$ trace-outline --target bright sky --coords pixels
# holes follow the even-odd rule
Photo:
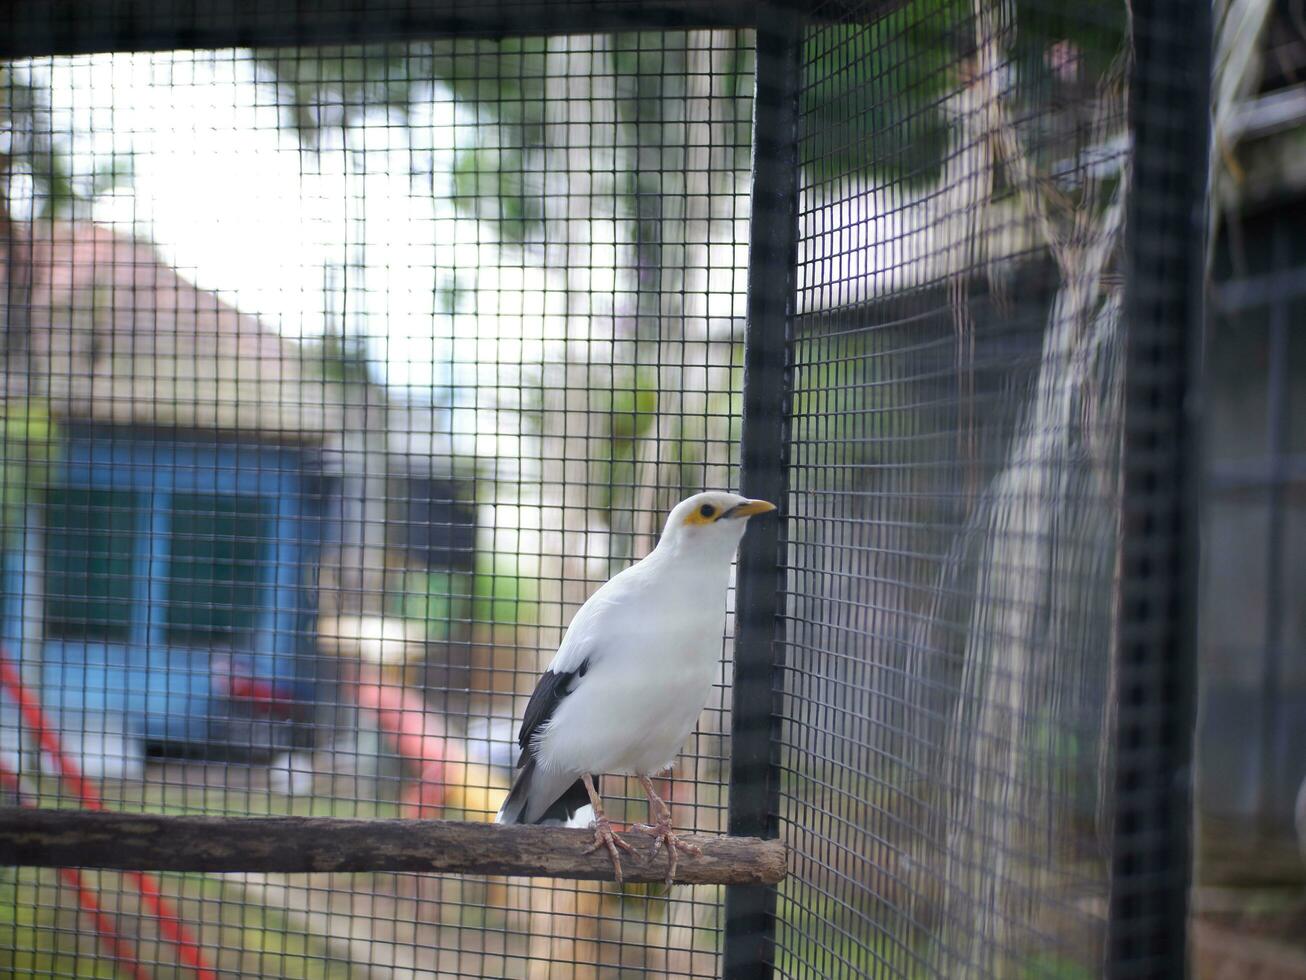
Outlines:
[[[301,153],[295,136],[282,128],[270,87],[258,85],[246,51],[100,55],[47,62],[56,110],[55,129],[73,135],[77,169],[87,172],[116,154],[131,161],[130,184],[98,201],[93,217],[153,242],[182,274],[291,337],[321,335],[328,312],[350,308],[350,329],[366,332],[379,375],[390,384],[419,387],[448,384],[453,366],[518,360],[521,342],[538,336],[549,290],[543,272],[529,267],[495,270],[504,261],[495,245],[476,241],[483,231],[476,221],[456,218],[447,193],[455,141],[470,142],[472,129],[440,89],[409,127],[387,125],[381,112],[360,130],[367,174],[346,174],[342,152]],[[451,284],[456,270],[497,295],[470,317],[441,312],[435,288]],[[436,193],[410,179],[409,148],[434,153]],[[346,297],[340,296],[341,268],[362,264],[367,274],[351,276]]]
[[[65,134],[77,174],[92,174],[116,157],[129,161],[131,177],[122,188],[95,201],[92,218],[157,246],[163,258],[183,275],[290,338],[317,337],[345,305],[350,335],[366,334],[375,379],[424,401],[432,395],[451,410],[440,427],[458,451],[526,466],[530,430],[516,409],[524,385],[540,385],[540,363],[559,357],[560,339],[588,336],[600,343],[590,354],[604,364],[619,296],[618,222],[591,217],[579,237],[584,248],[544,270],[540,257],[498,247],[488,224],[456,215],[451,199],[454,148],[475,146],[477,131],[471,108],[455,105],[447,88],[432,84],[428,103],[391,125],[378,108],[351,137],[363,151],[347,171],[337,136],[323,153],[301,152],[297,135],[284,126],[271,85],[260,84],[249,51],[95,55],[46,59],[34,63],[35,82],[50,81],[54,132]],[[711,281],[685,297],[687,315],[729,318],[744,314],[746,215],[741,207],[733,222],[715,221],[712,235],[729,239],[708,249]],[[451,311],[436,293],[455,284],[477,290],[465,306]],[[414,150],[434,161],[433,182],[414,181],[410,175]],[[576,315],[578,308],[595,315],[587,324]]]
[[[348,173],[338,145],[319,154],[301,152],[296,135],[284,128],[271,86],[258,84],[249,51],[102,54],[38,62],[38,73],[51,79],[56,131],[69,133],[79,171],[107,164],[114,153],[131,161],[132,180],[121,191],[98,200],[94,217],[156,244],[165,258],[189,278],[290,337],[320,336],[327,318],[347,307],[350,333],[366,333],[378,380],[421,393],[458,381],[459,398],[520,383],[518,367],[541,361],[545,337],[562,337],[567,295],[592,291],[594,312],[612,311],[617,280],[616,225],[611,221],[590,221],[588,254],[566,268],[542,269],[537,259],[498,249],[486,224],[456,216],[451,199],[454,147],[475,145],[476,123],[467,107],[456,108],[447,89],[433,84],[429,100],[401,124],[389,124],[379,108],[353,136],[363,150],[365,173]],[[840,188],[809,210],[804,281],[828,284],[842,304],[938,274],[917,259],[940,249],[928,238],[934,225],[927,199],[903,202],[893,191],[852,185]],[[734,241],[713,247],[713,273],[701,313],[716,317],[742,317],[747,215],[738,214]],[[452,286],[477,287],[473,304],[456,313],[444,308],[435,294]],[[410,179],[410,150],[432,157],[434,185]],[[805,289],[802,304],[823,306],[831,297]],[[484,431],[484,419],[462,423]]]

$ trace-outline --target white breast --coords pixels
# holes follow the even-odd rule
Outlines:
[[[544,768],[579,773],[654,773],[671,764],[691,733],[718,677],[725,617],[727,567],[723,574],[654,577],[633,575],[629,594],[599,604],[584,622],[576,618],[582,634],[568,640],[596,642],[586,674],[560,705],[536,741],[537,763]]]

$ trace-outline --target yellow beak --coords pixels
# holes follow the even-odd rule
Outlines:
[[[729,517],[748,517],[776,510],[776,505],[764,500],[751,500],[730,509]]]

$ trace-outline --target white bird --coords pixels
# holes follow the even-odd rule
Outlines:
[[[706,492],[687,498],[671,510],[657,547],[645,558],[615,576],[594,593],[575,615],[557,652],[540,679],[525,711],[518,740],[521,747],[516,780],[496,819],[502,824],[574,823],[587,806],[592,807],[595,841],[591,851],[605,847],[611,856],[617,882],[623,880],[619,850],[634,850],[613,832],[599,796],[598,777],[602,773],[635,775],[648,797],[650,823],[638,827],[655,838],[650,861],[664,845],[668,855],[668,884],[674,879],[678,852],[702,853],[672,833],[670,808],[655,793],[650,777],[670,767],[708,701],[718,670],[725,621],[730,565],[750,517],[776,509],[772,503],[723,492]]]

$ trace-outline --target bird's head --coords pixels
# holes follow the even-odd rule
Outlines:
[[[733,553],[743,534],[750,517],[776,510],[775,505],[766,501],[750,499],[733,493],[711,491],[694,495],[682,501],[671,510],[659,545],[677,550],[688,549]]]

